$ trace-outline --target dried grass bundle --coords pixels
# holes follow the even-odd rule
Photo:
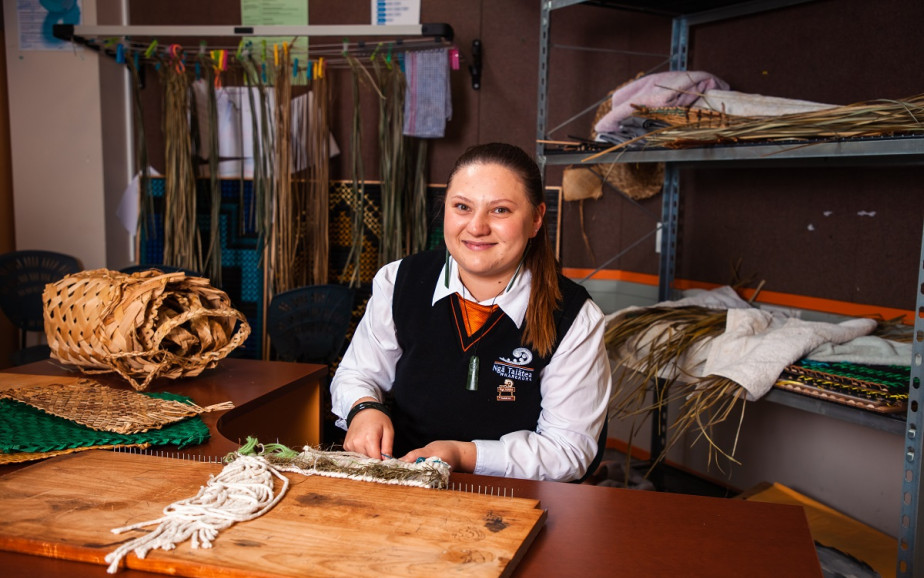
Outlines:
[[[901,100],[880,99],[815,111],[770,117],[735,117],[727,115],[718,115],[718,121],[704,126],[698,120],[679,124],[654,131],[645,136],[648,145],[669,148],[681,148],[707,145],[750,142],[799,141],[889,136],[924,133],[924,94]],[[665,119],[663,112],[649,116],[643,111],[639,111],[640,116]]]
[[[630,447],[645,418],[656,411],[665,411],[672,402],[681,403],[679,416],[670,424],[666,443],[660,455],[651,457],[652,461],[646,476],[665,458],[667,454],[690,431],[698,433],[691,445],[704,438],[708,444],[709,463],[722,457],[734,463],[734,446],[727,451],[720,447],[713,438],[713,428],[726,420],[740,400],[743,421],[745,392],[741,386],[726,378],[715,376],[697,377],[685,361],[725,330],[726,311],[694,306],[680,307],[655,307],[629,311],[620,319],[610,324],[605,334],[605,343],[612,356],[625,370],[615,376],[614,389],[621,397],[615,407],[616,417],[634,419],[628,442]],[[652,402],[646,401],[653,382],[657,384]]]
[[[179,54],[160,68],[164,95],[163,125],[165,145],[164,240],[164,264],[201,272],[201,242],[197,224],[195,175],[192,163],[192,139],[188,114],[189,108],[189,79]]]

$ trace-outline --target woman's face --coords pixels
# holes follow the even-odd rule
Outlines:
[[[462,280],[471,291],[479,292],[475,287],[484,288],[499,284],[501,291],[512,277],[524,253],[528,240],[536,235],[541,225],[546,208],[544,203],[534,208],[529,201],[525,187],[516,173],[500,165],[491,163],[479,163],[463,167],[453,177],[446,194],[444,217],[444,238],[449,251],[459,267]],[[476,295],[481,301],[495,296],[494,295]]]

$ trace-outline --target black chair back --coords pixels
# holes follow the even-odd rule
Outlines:
[[[279,360],[332,365],[340,354],[352,319],[354,291],[348,287],[332,284],[300,287],[274,296],[269,306],[267,314],[267,332],[272,346]]]

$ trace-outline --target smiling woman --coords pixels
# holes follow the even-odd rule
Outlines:
[[[406,461],[438,456],[458,471],[526,478],[568,481],[584,477],[598,457],[605,437],[606,408],[612,386],[603,339],[603,315],[583,288],[560,275],[545,226],[542,178],[535,162],[520,148],[500,142],[471,147],[459,158],[449,176],[444,210],[444,234],[447,252],[423,252],[382,267],[374,279],[372,297],[332,383],[333,408],[347,432],[343,447],[373,457],[397,455]]]

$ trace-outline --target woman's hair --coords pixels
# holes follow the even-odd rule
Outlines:
[[[523,266],[532,273],[530,297],[525,319],[523,343],[531,347],[543,356],[550,354],[556,342],[556,329],[553,314],[560,305],[562,297],[558,281],[559,268],[549,240],[545,218],[540,229],[527,245]],[[479,164],[497,164],[510,170],[518,176],[525,188],[528,199],[534,209],[546,201],[541,173],[535,161],[519,147],[504,143],[489,143],[470,147],[458,158],[449,175],[447,183],[451,183],[458,171],[467,166]]]

